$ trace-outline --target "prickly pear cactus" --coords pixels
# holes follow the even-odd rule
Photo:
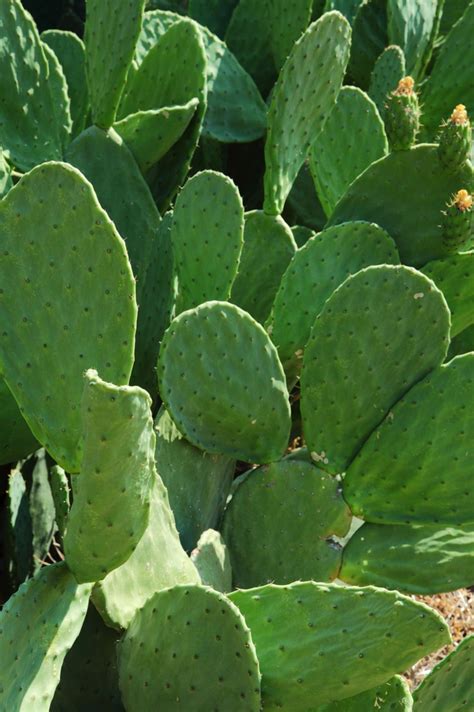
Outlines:
[[[439,144],[439,157],[444,166],[448,168],[454,169],[469,159],[471,150],[472,140],[472,131],[470,121],[467,113],[466,108],[463,104],[458,104],[447,121],[442,124],[438,140]]]
[[[443,242],[447,250],[456,251],[464,246],[471,239],[471,232],[473,209],[473,196],[469,191],[463,188],[455,193],[443,212],[442,217]]]
[[[448,712],[457,712],[470,705],[474,695],[473,673],[474,636],[470,635],[462,641],[453,652],[452,652],[427,675],[419,687],[415,690],[414,695],[415,711],[420,712],[434,712],[442,709]]]
[[[414,86],[414,81],[412,77],[406,76],[400,80],[397,87],[394,91],[390,92],[386,100],[384,114],[384,119],[388,137],[392,151],[406,150],[414,145],[420,126],[420,112],[417,95]]]

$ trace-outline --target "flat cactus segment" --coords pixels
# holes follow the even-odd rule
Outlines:
[[[64,470],[60,467],[56,465],[51,468],[50,475],[50,484],[55,510],[55,517],[60,536],[64,537],[66,527],[70,509],[70,490],[68,478]]]
[[[396,151],[374,163],[352,184],[337,206],[329,221],[330,225],[353,220],[365,220],[375,222],[385,229],[396,242],[403,263],[418,267],[425,265],[428,261],[449,255],[449,248],[444,244],[441,223],[441,214],[452,196],[461,188],[473,186],[473,170],[470,164],[466,163],[456,171],[446,171],[439,160],[436,145],[419,145],[407,151]]]
[[[207,529],[201,536],[196,547],[191,554],[191,558],[199,573],[203,585],[210,586],[216,590],[225,593],[232,590],[232,572],[229,555],[225,542],[220,533],[211,529]]]
[[[173,420],[190,442],[211,453],[225,454],[234,458],[257,463],[271,462],[280,458],[287,446],[290,428],[290,410],[284,373],[275,348],[263,328],[245,312],[233,305],[223,302],[210,302],[183,313],[172,322],[163,339],[158,362],[158,372],[161,396]]]
[[[305,349],[301,379],[302,396],[301,409],[306,442],[314,460],[333,474],[344,472],[374,429],[379,425],[390,409],[410,388],[444,360],[448,349],[450,320],[447,306],[442,294],[431,281],[411,268],[384,265],[366,268],[346,280],[330,297],[315,322]]]
[[[287,0],[267,0],[267,2],[262,3],[265,8],[270,31],[270,42],[275,65],[278,71],[283,66],[295,43],[306,30],[311,20],[313,0],[292,0],[288,3]]]
[[[51,712],[80,712],[84,710],[91,712],[123,712],[118,685],[118,674],[116,656],[116,645],[120,634],[105,626],[96,610],[90,605],[82,628],[72,648],[66,656],[61,672],[61,678],[51,705]]]
[[[0,687],[0,708],[9,712],[26,712],[37,709],[48,709],[58,684],[63,660],[79,634],[86,614],[91,589],[90,585],[79,585],[64,563],[44,566],[10,598],[0,613],[0,658],[2,662],[2,683]]]
[[[135,360],[130,383],[140,385],[148,391],[155,401],[157,396],[156,365],[162,337],[171,320],[171,314],[175,305],[176,291],[171,236],[172,213],[166,213],[160,223],[154,237],[144,284],[142,286],[140,296],[140,314],[137,327],[137,333],[135,349]]]
[[[0,105],[0,143],[7,158],[20,170],[26,171],[45,161],[61,158],[63,148],[61,127],[57,123],[57,117],[60,112],[60,107],[56,105],[50,81],[48,60],[32,17],[23,8],[19,0],[12,0],[0,3],[0,25],[3,39],[0,49],[0,94],[9,99]]]
[[[146,0],[130,0],[118,3],[113,0],[87,0],[87,16],[85,30],[86,64],[93,123],[108,130],[113,124],[134,53],[136,43],[140,32],[144,8]]]
[[[420,685],[414,692],[414,711],[419,712],[459,712],[470,707],[474,696],[474,634],[466,638],[429,673]]]
[[[407,75],[406,68],[405,58],[401,48],[395,45],[390,45],[379,55],[372,71],[368,93],[371,98],[375,103],[383,119],[387,96],[390,92],[396,89],[400,80]]]
[[[367,90],[370,82],[370,77],[377,59],[380,54],[389,43],[387,33],[387,0],[366,0],[360,3],[353,22],[352,43],[348,72],[351,77],[362,89]]]
[[[362,0],[326,0],[324,7],[325,11],[337,10],[346,17],[348,21],[352,24],[354,20],[358,9],[361,4]]]
[[[474,351],[474,324],[472,324],[459,334],[451,341],[450,348],[448,352],[448,360],[458,355]]]
[[[38,448],[38,444],[30,429],[21,414],[17,404],[4,380],[0,376],[0,466],[21,460]]]
[[[470,251],[428,263],[422,270],[425,275],[434,281],[445,297],[451,313],[451,338],[455,337],[474,322],[474,251]]]
[[[136,548],[148,525],[151,491],[154,475],[154,455],[155,439],[149,394],[139,388],[126,386],[118,387],[101,380],[95,371],[89,370],[85,376],[82,410],[84,443],[81,473],[72,479],[74,497],[64,539],[64,549],[67,563],[79,582],[98,581],[126,561]]]
[[[160,590],[178,584],[200,584],[200,578],[193,564],[181,546],[175,524],[174,518],[170,508],[167,492],[159,476],[155,476],[151,497],[148,526],[134,551],[125,563],[112,571],[102,580],[97,583],[93,591],[93,601],[107,624],[117,628],[127,628],[135,614],[153,594]]]
[[[474,524],[474,491],[466,477],[472,461],[472,443],[474,439],[474,416],[471,406],[474,389],[474,353],[469,353],[458,357],[438,368],[410,390],[393,408],[381,425],[372,434],[350,467],[344,482],[344,496],[354,514],[370,522],[386,524],[431,524],[461,527]]]
[[[332,477],[307,462],[285,460],[249,472],[236,488],[224,515],[223,534],[229,550],[233,573],[234,587],[248,588],[270,582],[285,584],[297,580],[330,581],[337,577],[342,559],[342,549],[331,537],[346,535],[350,526],[351,514],[338,489],[339,483]]]
[[[319,198],[327,215],[330,216],[339,200],[345,193],[350,184],[372,163],[388,154],[388,144],[383,123],[376,106],[366,94],[356,87],[343,87],[338,95],[337,102],[323,128],[311,146],[310,157],[310,165]]]
[[[355,696],[317,708],[315,712],[413,712],[413,699],[407,681],[399,675],[395,675],[389,681],[370,690],[361,693]]]
[[[422,77],[426,55],[430,53],[432,42],[436,34],[436,24],[438,16],[438,2],[430,0],[418,0],[414,2],[407,0],[388,0],[387,6],[388,24],[388,36],[390,45],[397,45],[401,47],[406,59],[406,72],[417,79]]]
[[[113,221],[120,235],[124,239],[134,275],[137,281],[137,300],[139,305],[154,240],[160,221],[160,216],[148,187],[131,153],[118,134],[112,129],[105,131],[94,126],[81,133],[70,146],[66,155],[68,162],[75,166],[92,184],[101,205]]]
[[[34,435],[60,465],[70,472],[78,472],[80,465],[80,403],[83,387],[83,373],[86,368],[95,367],[109,380],[120,385],[128,382],[132,366],[136,317],[135,285],[124,243],[109,218],[99,205],[92,187],[76,169],[65,164],[52,162],[38,167],[21,179],[0,204],[0,241],[4,268],[0,308],[1,341],[0,360],[4,377]]]
[[[19,463],[8,475],[8,484],[5,495],[5,506],[3,514],[3,532],[4,570],[6,574],[6,583],[15,588],[31,575],[33,555],[32,544],[32,528],[29,507],[27,486]]]
[[[176,586],[154,595],[136,615],[119,647],[119,680],[124,704],[127,709],[161,709],[169,711],[187,709],[224,709],[228,712],[258,712],[261,708],[259,666],[250,632],[238,608],[223,595],[209,588],[198,586]]]
[[[0,199],[4,197],[13,186],[13,183],[11,175],[11,170],[6,160],[2,150],[0,148]]]
[[[70,136],[72,128],[72,121],[70,111],[70,101],[67,89],[67,82],[61,65],[56,55],[53,51],[47,44],[43,44],[43,50],[48,62],[48,67],[49,75],[48,82],[53,103],[54,121],[57,127],[59,139],[63,154],[70,141]]]
[[[231,486],[235,468],[235,460],[226,456],[206,453],[190,444],[177,429],[167,411],[163,407],[159,412],[155,421],[156,443],[155,458],[157,469],[167,489],[171,507],[174,515],[182,544],[186,551],[190,551],[195,547],[202,532],[217,526],[223,511]]]
[[[143,175],[167,153],[170,149],[182,136],[188,127],[195,113],[199,103],[197,99],[192,99],[185,104],[146,111],[141,111],[131,114],[113,125],[115,129],[125,142],[132,153]]]
[[[321,205],[319,200],[309,166],[309,160],[307,159],[299,172],[288,197],[284,213],[285,220],[290,223],[295,223],[312,229],[313,231],[318,232],[322,230],[327,222],[327,218]]]
[[[33,565],[32,570],[36,571],[41,567],[49,552],[56,528],[55,519],[55,509],[49,479],[48,465],[44,449],[40,449],[32,458],[32,466],[31,473],[27,479],[29,490],[29,508],[32,526]]]
[[[67,84],[67,89],[70,102],[70,109],[72,121],[72,136],[78,135],[85,127],[89,105],[89,100],[85,61],[85,47],[83,42],[75,33],[61,30],[47,30],[41,34],[41,40],[51,48],[57,57],[63,70]]]
[[[201,37],[206,57],[207,108],[202,128],[202,135],[225,143],[254,141],[264,134],[266,126],[266,106],[253,80],[241,65],[223,41],[205,27],[194,22],[194,27]],[[142,31],[137,48],[137,59],[141,61],[163,33],[182,18],[177,14],[162,12],[152,12],[145,15]]]
[[[330,228],[311,238],[295,255],[284,275],[275,299],[268,329],[286,371],[298,373],[301,367],[303,352],[310,335],[314,321],[333,292],[346,278],[364,268],[374,264],[398,264],[399,260],[395,245],[387,233],[376,225],[362,222],[353,222]]]
[[[264,211],[269,214],[278,214],[282,212],[287,197],[302,165],[313,140],[322,129],[336,101],[348,63],[351,30],[347,21],[338,11],[325,14],[308,28],[294,46],[280,74],[274,90],[268,115],[268,130],[265,148],[266,169]]]
[[[197,306],[202,303],[213,299],[225,300],[229,298],[233,282],[236,276],[243,245],[244,219],[244,208],[239,192],[232,180],[220,173],[207,170],[193,176],[185,185],[179,194],[175,205],[171,236],[178,284],[177,313]]]
[[[240,0],[190,0],[188,10],[191,17],[220,37],[223,37],[234,10]]]
[[[232,287],[231,296],[231,301],[246,311],[258,321],[263,324],[268,317],[282,277],[297,249],[291,230],[280,216],[270,216],[261,211],[256,210],[245,214],[244,242],[237,275]]]
[[[474,87],[469,77],[474,60],[474,45],[471,40],[472,29],[474,22],[474,6],[471,2],[465,12],[452,28],[445,40],[435,61],[429,77],[424,85],[421,98],[423,105],[423,122],[427,136],[435,136],[439,125],[451,112],[453,107],[461,101],[465,104],[470,115],[474,115]]]
[[[412,594],[430,595],[459,589],[470,586],[472,581],[472,561],[474,546],[474,525],[461,529],[452,527],[444,529],[438,525],[428,526],[386,525],[370,524],[366,523],[355,533],[346,545],[343,555],[343,564],[339,577],[347,583],[359,585],[375,585]]]
[[[311,228],[299,225],[295,225],[291,228],[293,235],[294,239],[298,248],[302,248],[310,238],[315,236],[315,232]]]
[[[401,594],[371,587],[356,588],[310,582],[299,582],[286,586],[270,585],[230,594],[229,598],[239,607],[252,633],[262,674],[262,698],[264,709],[273,712],[286,707],[294,712],[307,712],[308,708],[347,698],[386,682],[399,670],[404,670],[420,658],[450,642],[448,626],[437,612]]]

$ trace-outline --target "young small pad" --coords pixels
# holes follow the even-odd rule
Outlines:
[[[385,48],[378,58],[372,71],[368,93],[371,98],[375,103],[382,118],[383,118],[385,110],[385,106],[388,94],[397,88],[399,80],[406,76],[406,71],[405,58],[402,49],[394,44]]]

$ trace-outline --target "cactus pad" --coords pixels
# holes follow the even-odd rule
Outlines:
[[[451,339],[474,323],[474,251],[470,251],[428,263],[422,270],[425,275],[431,279],[443,293],[448,304],[451,314]]]
[[[172,240],[176,274],[178,279],[177,313],[197,306],[203,302],[214,299],[227,300],[237,271],[243,244],[244,218],[244,211],[241,197],[235,184],[228,178],[222,174],[207,170],[192,177],[186,184],[178,196],[173,215]]]
[[[283,66],[295,43],[305,31],[311,20],[313,0],[273,0],[262,3],[269,27],[270,35],[270,44],[275,66],[278,71]]]
[[[364,589],[309,582],[299,582],[283,587],[272,585],[232,593],[229,597],[240,609],[252,632],[262,674],[262,698],[264,709],[273,712],[285,707],[293,712],[307,712],[308,708],[347,698],[388,681],[398,670],[405,669],[423,656],[450,642],[449,628],[439,614],[426,606],[398,593],[370,587]]]
[[[419,267],[431,260],[448,255],[451,250],[443,244],[441,214],[452,195],[462,188],[469,188],[473,183],[473,170],[470,164],[466,163],[456,171],[446,171],[439,160],[437,145],[419,145],[408,151],[397,151],[374,163],[352,184],[336,208],[330,220],[331,225],[352,220],[366,220],[375,222],[388,231],[396,243],[403,263]]]
[[[93,123],[107,129],[113,125],[141,27],[143,12],[146,0],[129,0],[117,3],[110,0],[87,0],[87,18],[85,29],[86,62]]]
[[[377,108],[372,100],[360,89],[348,86],[341,89],[334,107],[322,130],[312,144],[310,154],[310,165],[319,198],[327,215],[330,216],[339,200],[344,194],[351,183],[372,163],[388,153],[388,145],[384,127]]]
[[[409,388],[442,362],[447,352],[449,336],[449,312],[441,292],[423,275],[407,267],[382,265],[367,268],[348,278],[329,298],[315,322],[305,349],[301,382],[302,393],[301,408],[306,442],[314,460],[333,474],[344,472],[373,429],[381,422],[389,410]]]
[[[108,625],[119,628],[127,628],[134,615],[155,592],[180,583],[200,583],[200,578],[194,566],[180,545],[173,516],[169,504],[167,492],[159,476],[155,476],[151,496],[148,526],[134,551],[125,563],[112,571],[94,587],[93,598],[95,605]]]
[[[417,78],[422,76],[427,55],[431,54],[431,45],[437,33],[438,2],[429,0],[419,0],[412,2],[405,0],[388,0],[387,6],[388,24],[388,36],[390,45],[397,45],[401,47],[405,55],[407,72]]]
[[[60,467],[56,465],[51,468],[50,475],[50,481],[51,493],[53,498],[55,511],[55,520],[61,537],[64,537],[66,527],[70,509],[70,490],[68,478],[64,470]]]
[[[177,586],[155,594],[135,616],[119,648],[119,665],[120,687],[126,708],[179,710],[186,709],[205,710],[224,709],[228,712],[260,712],[260,677],[258,663],[250,632],[238,608],[225,597],[209,588],[197,586]]]
[[[369,90],[369,95],[375,103],[382,117],[384,116],[385,106],[387,95],[397,87],[398,83],[406,74],[406,67],[404,54],[400,47],[392,45],[384,49],[378,58],[372,71]]]
[[[359,4],[353,23],[351,52],[348,73],[361,89],[367,90],[375,63],[380,54],[389,43],[387,33],[387,0],[365,0]]]
[[[17,404],[6,384],[4,380],[0,376],[0,465],[8,464],[22,459],[35,450],[38,446],[37,442],[21,414]]]
[[[289,373],[299,371],[304,348],[310,336],[311,330],[315,319],[332,293],[346,278],[364,268],[374,264],[397,264],[399,260],[395,245],[387,233],[376,225],[362,222],[354,222],[333,227],[323,231],[309,240],[295,255],[283,277],[275,299],[271,316],[269,320],[269,331],[276,346],[285,369]]]
[[[135,286],[124,243],[109,218],[99,205],[91,186],[76,169],[61,163],[49,163],[34,169],[17,184],[0,204],[0,241],[4,271],[0,303],[0,328],[3,335],[0,352],[1,369],[10,388],[35,436],[68,472],[78,472],[80,464],[80,403],[83,387],[83,371],[89,367],[97,368],[104,377],[117,384],[127,384],[132,366],[136,317]]]
[[[245,214],[244,244],[237,275],[232,287],[231,301],[245,310],[258,321],[263,324],[268,317],[282,277],[297,249],[291,230],[280,216],[270,216],[260,211],[256,210]]]
[[[188,551],[195,547],[201,533],[205,530],[216,526],[224,509],[225,504],[231,485],[235,467],[235,461],[228,457],[204,452],[190,444],[177,429],[167,411],[163,409],[159,411],[155,422],[156,440],[155,459],[158,471],[166,487],[183,547]]]
[[[466,638],[427,675],[414,693],[415,712],[460,712],[470,706],[474,697],[474,634]]]
[[[222,302],[209,302],[182,314],[172,322],[163,339],[158,364],[160,394],[176,425],[193,444],[212,453],[226,454],[237,459],[261,463],[279,460],[287,446],[290,428],[290,410],[284,373],[275,348],[262,327],[238,307]]]
[[[191,558],[199,573],[203,585],[210,586],[216,590],[225,593],[232,589],[232,571],[228,551],[225,543],[220,533],[211,529],[207,529],[201,536],[196,547],[191,554]]]
[[[281,213],[288,195],[306,156],[311,143],[323,127],[335,104],[343,79],[349,55],[350,37],[350,27],[346,19],[337,11],[326,14],[310,26],[294,46],[281,72],[274,90],[268,116],[268,130],[265,148],[266,169],[264,210],[269,214]]]
[[[315,712],[413,712],[413,701],[407,681],[403,677],[396,675],[387,682],[377,687],[346,699],[317,708]]]
[[[78,585],[64,563],[43,567],[36,575],[21,586],[5,605],[0,614],[0,658],[2,662],[2,681],[0,685],[0,708],[9,712],[28,712],[32,710],[48,709],[58,684],[62,664],[65,656],[79,634],[86,614],[91,585]]]
[[[350,526],[351,514],[338,489],[339,485],[333,478],[309,463],[289,460],[283,461],[248,472],[234,492],[224,516],[223,534],[229,550],[233,573],[234,585],[239,588],[248,588],[271,582],[282,584],[298,580],[330,581],[337,577],[341,561],[341,547],[330,537],[346,535]]]
[[[339,577],[347,583],[358,585],[374,585],[397,590],[412,594],[428,595],[460,589],[471,585],[472,575],[470,569],[474,544],[474,526],[463,529],[449,528],[444,529],[438,526],[418,526],[365,524],[351,537],[344,550],[342,567]]]
[[[233,12],[239,0],[190,0],[188,8],[190,16],[219,36],[223,37]]]
[[[151,400],[148,394],[138,387],[118,387],[101,380],[95,371],[87,371],[82,404],[84,441],[81,474],[73,478],[74,498],[64,540],[64,546],[67,563],[79,582],[100,580],[127,560],[138,544],[148,525],[151,488],[154,476],[154,456],[155,438],[151,413]]]
[[[474,488],[466,476],[472,460],[472,444],[474,440],[474,413],[470,406],[474,385],[474,352],[459,357],[436,369],[407,393],[392,409],[381,425],[372,434],[350,467],[344,482],[344,496],[355,515],[376,523],[411,524],[429,524],[459,526],[474,524]]]

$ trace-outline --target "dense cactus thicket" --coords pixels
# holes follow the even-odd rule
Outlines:
[[[151,0],[87,0],[84,28],[79,5],[62,3],[78,20],[75,34],[46,14],[46,3],[0,0],[0,425],[1,513],[0,712],[173,712],[460,712],[474,709],[474,636],[468,637],[411,691],[402,673],[452,640],[445,620],[413,595],[447,592],[474,585],[474,277],[472,132],[469,117],[474,111],[474,2],[455,0]]]

